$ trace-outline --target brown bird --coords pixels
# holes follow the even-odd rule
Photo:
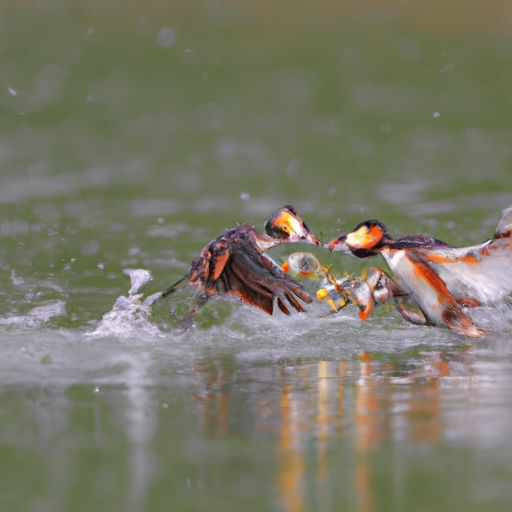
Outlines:
[[[207,302],[213,295],[224,294],[234,295],[243,301],[272,315],[275,303],[284,314],[290,315],[290,306],[297,311],[302,312],[304,308],[300,301],[310,304],[311,298],[299,283],[287,276],[273,260],[263,252],[279,245],[289,243],[303,243],[315,245],[321,244],[291,206],[284,206],[276,211],[267,221],[265,225],[266,234],[258,232],[253,226],[242,224],[225,232],[203,248],[197,258],[192,262],[190,271],[181,279],[162,293],[162,297],[168,296],[175,290],[177,285],[188,278],[189,284],[198,287],[198,293],[190,310],[185,316],[184,320],[187,325],[199,308]]]

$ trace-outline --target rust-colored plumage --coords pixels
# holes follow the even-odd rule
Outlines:
[[[276,305],[285,314],[289,315],[292,310],[304,312],[304,304],[310,303],[312,299],[300,284],[287,276],[271,258],[263,253],[267,250],[280,244],[301,242],[320,246],[320,241],[316,239],[304,222],[298,217],[293,207],[285,206],[276,211],[267,221],[265,225],[266,234],[260,233],[251,225],[242,224],[225,232],[203,248],[198,256],[192,263],[190,271],[178,284],[187,278],[190,285],[197,287],[199,297],[185,318],[187,323],[204,303],[213,295],[224,294],[235,296],[244,302],[256,307],[269,314],[273,314]],[[175,284],[162,293],[162,297],[167,296],[177,288]]]
[[[269,314],[273,313],[275,303],[283,313],[290,314],[289,306],[300,312],[305,311],[300,301],[307,303],[311,302],[310,296],[306,293],[301,285],[286,275],[269,257],[264,254],[258,246],[258,239],[263,236],[250,225],[241,225],[226,232],[211,242],[203,249],[198,257],[193,261],[190,274],[189,283],[198,287],[205,294],[209,296],[220,294],[232,294],[249,304],[255,306]]]

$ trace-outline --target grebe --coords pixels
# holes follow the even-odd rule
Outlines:
[[[252,226],[243,224],[225,232],[204,247],[197,258],[192,262],[190,271],[182,278],[162,293],[162,297],[166,297],[175,291],[177,285],[188,279],[189,284],[198,288],[198,293],[191,308],[181,323],[187,325],[199,308],[207,302],[210,297],[219,294],[228,294],[233,295],[271,315],[274,311],[274,303],[286,315],[290,315],[290,306],[300,313],[305,310],[301,302],[310,303],[312,298],[306,293],[301,284],[288,277],[273,260],[263,252],[281,244],[292,243],[321,244],[292,207],[287,205],[277,210],[267,221],[265,225],[266,234],[260,233]]]
[[[492,238],[480,244],[468,247],[454,248],[444,242],[425,234],[411,235],[395,240],[380,221],[370,220],[360,223],[352,230],[329,242],[326,246],[330,250],[348,252],[360,258],[381,254],[395,275],[400,287],[410,295],[422,311],[410,319],[413,323],[445,326],[460,334],[475,337],[483,336],[486,332],[475,325],[470,317],[464,312],[463,307],[473,307],[495,303],[505,298],[512,290],[512,207],[505,209]]]

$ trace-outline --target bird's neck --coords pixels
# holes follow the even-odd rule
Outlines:
[[[285,239],[277,239],[263,234],[259,234],[256,238],[256,243],[258,247],[261,251],[267,251],[273,247],[289,242]]]

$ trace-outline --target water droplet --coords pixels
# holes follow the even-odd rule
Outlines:
[[[101,390],[100,386],[95,386],[93,391],[95,392],[93,393],[99,393]]]
[[[441,116],[440,112],[437,112],[437,111],[433,113],[433,117],[435,118],[439,118]]]
[[[171,27],[165,27],[160,30],[157,39],[157,44],[161,47],[167,48],[173,45],[176,40],[177,34],[175,30]]]
[[[100,268],[98,269],[103,270],[105,268],[105,264],[102,262],[101,262],[97,264],[97,268]]]
[[[160,217],[156,219],[156,222],[161,225],[162,224],[166,223],[165,222],[165,219],[161,217]]]
[[[12,96],[17,96],[18,92],[13,88],[9,86],[7,87],[8,93]]]
[[[161,408],[164,409],[168,409],[168,404],[164,402],[164,403],[161,404]]]
[[[240,194],[240,199],[244,201],[248,201],[250,198],[250,197],[249,193],[245,192],[244,192]]]

